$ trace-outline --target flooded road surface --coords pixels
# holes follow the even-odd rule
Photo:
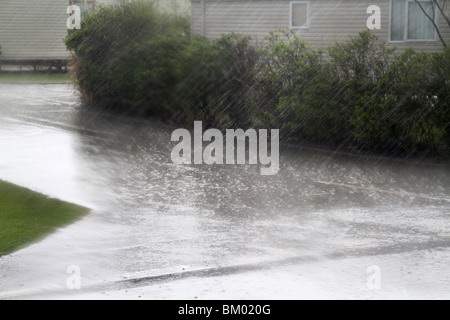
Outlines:
[[[273,177],[260,176],[258,166],[177,166],[172,164],[170,135],[174,129],[157,123],[102,116],[78,111],[75,91],[68,85],[0,85],[0,178],[45,194],[92,208],[89,216],[12,255],[0,258],[0,298],[180,298],[184,299],[235,298],[450,298],[450,169],[448,165],[331,154],[309,149],[282,150],[280,174]],[[78,266],[81,270],[82,290],[71,291],[66,288],[68,266]]]

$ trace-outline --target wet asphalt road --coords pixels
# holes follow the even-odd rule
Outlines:
[[[450,298],[450,274],[448,270],[450,250],[450,165],[419,161],[404,161],[329,153],[318,150],[286,148],[282,149],[280,174],[273,177],[260,176],[258,166],[177,166],[172,164],[170,135],[174,129],[154,122],[102,116],[79,110],[75,91],[68,85],[16,85],[0,84],[0,178],[58,198],[93,208],[89,216],[12,255],[0,258],[0,298],[74,297],[66,288],[67,266],[76,265],[82,269],[83,290],[75,292],[75,297],[111,298],[322,298]],[[383,283],[381,290],[373,291],[366,287],[368,266],[380,266]]]

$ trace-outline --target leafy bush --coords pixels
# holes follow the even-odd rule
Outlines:
[[[271,102],[271,106],[265,109],[264,119],[269,120],[264,124],[283,128],[284,137],[300,141],[312,141],[334,146],[344,146],[348,149],[356,151],[377,151],[403,154],[408,153],[422,153],[441,154],[448,153],[449,121],[450,112],[449,105],[450,84],[449,75],[450,56],[448,50],[441,53],[419,53],[409,50],[400,55],[393,55],[395,49],[389,48],[374,35],[367,30],[345,43],[338,43],[328,49],[326,54],[311,48],[293,33],[285,32],[271,35],[265,48],[266,66],[263,70],[265,80],[262,86],[264,92],[269,93],[270,97],[265,100]]]
[[[312,142],[357,151],[375,151],[399,154],[419,154],[450,155],[450,50],[437,53],[417,53],[411,50],[399,55],[369,31],[362,32],[345,43],[338,43],[324,51],[312,48],[294,32],[284,31],[270,34],[262,48],[254,47],[249,37],[232,34],[213,41],[200,37],[189,37],[189,18],[159,11],[154,1],[134,0],[100,8],[97,13],[86,17],[80,30],[70,31],[66,41],[68,48],[74,52],[74,70],[84,104],[117,112],[156,117],[166,121],[192,124],[192,120],[203,120],[206,125],[223,128],[254,127],[280,128],[282,139],[301,142]]]
[[[187,44],[189,33],[189,19],[185,17],[174,16],[157,10],[156,1],[138,1],[133,2],[123,1],[117,4],[101,7],[96,14],[88,15],[82,23],[82,29],[70,31],[66,41],[66,46],[76,54],[75,73],[78,85],[85,105],[94,105],[101,108],[129,113],[135,113],[149,115],[167,116],[172,110],[174,103],[171,93],[174,91],[178,77],[177,70],[177,57],[179,53]]]
[[[443,90],[441,85],[436,86],[435,80],[436,74],[432,66],[442,54],[433,54],[417,53],[408,49],[405,53],[396,57],[384,77],[378,84],[379,96],[384,96],[381,106],[386,110],[383,116],[375,120],[382,126],[390,129],[383,140],[390,139],[393,146],[405,152],[416,153],[421,152],[437,152],[442,142],[444,125],[437,116],[445,107],[442,100],[449,94]]]
[[[204,120],[206,125],[224,127],[250,127],[252,123],[253,112],[252,105],[254,97],[259,57],[257,50],[250,43],[250,38],[233,34],[226,35],[215,41],[210,42],[202,38],[195,38],[179,60],[184,67],[184,77],[180,80],[178,97],[180,97],[179,103],[184,111],[188,111],[193,117]]]
[[[260,84],[263,112],[260,116],[261,121],[265,126],[282,128],[283,136],[292,138],[309,134],[305,131],[311,130],[316,132],[321,131],[311,127],[326,125],[318,119],[322,119],[320,107],[320,96],[310,99],[322,86],[322,82],[318,81],[321,77],[323,65],[322,53],[314,49],[304,42],[293,32],[283,31],[279,33],[272,33],[267,39],[267,44],[262,50],[264,58],[262,73],[263,78]],[[304,126],[307,121],[309,126]]]
[[[254,84],[256,66],[259,60],[257,51],[250,43],[250,38],[234,35],[227,35],[213,42],[200,38],[189,39],[189,19],[158,11],[155,1],[138,1],[129,2],[125,1],[115,5],[103,7],[94,15],[90,15],[82,22],[82,29],[70,31],[66,41],[67,47],[75,53],[73,60],[77,82],[84,104],[114,111],[181,121],[188,119],[203,119],[208,125],[250,127],[252,115],[248,106],[251,101],[249,93]]]

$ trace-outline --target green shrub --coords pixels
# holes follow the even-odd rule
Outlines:
[[[440,53],[416,53],[410,50],[396,58],[385,81],[386,91],[394,98],[397,103],[394,110],[398,120],[402,124],[398,139],[406,149],[419,152],[436,152],[442,149],[445,138],[445,128],[449,121],[450,110],[449,106],[450,88],[448,69],[450,58],[448,50]]]
[[[326,120],[323,116],[321,108],[321,101],[322,95],[315,95],[327,86],[327,80],[322,78],[324,66],[322,52],[316,50],[300,39],[296,33],[289,31],[282,31],[278,33],[271,33],[262,52],[264,58],[260,86],[260,96],[263,97],[260,102],[263,107],[260,113],[260,122],[267,126],[281,128],[284,138],[296,138],[309,136],[312,131],[317,132],[322,131],[315,126],[327,126],[325,122],[320,120]]]
[[[75,73],[78,86],[83,96],[83,104],[126,113],[135,113],[149,115],[168,116],[172,111],[174,102],[171,94],[175,89],[177,78],[177,57],[187,44],[189,33],[189,19],[158,11],[155,1],[137,1],[129,2],[123,1],[117,4],[101,7],[96,14],[88,15],[82,23],[82,29],[70,31],[66,41],[66,46],[76,54],[75,63]]]
[[[233,34],[224,36],[215,41],[211,42],[201,38],[197,38],[191,41],[191,44],[180,59],[180,64],[184,66],[183,77],[179,83],[179,104],[183,106],[183,110],[188,112],[197,119],[202,119],[206,125],[224,127],[250,127],[252,123],[253,112],[252,107],[259,57],[257,50],[250,44],[251,38]]]
[[[190,39],[188,19],[158,11],[155,1],[133,1],[100,8],[96,14],[87,16],[82,25],[82,29],[70,31],[66,41],[67,47],[74,52],[74,63],[77,82],[84,104],[118,112],[157,117],[182,122],[188,120],[203,119],[207,125],[250,127],[253,116],[249,106],[257,65],[259,58],[256,49],[250,45],[250,38],[237,35],[227,35],[213,42],[200,38]]]
[[[448,49],[438,53],[417,53],[411,50],[399,55],[369,31],[362,32],[345,43],[337,43],[324,51],[312,48],[294,32],[284,31],[270,34],[262,48],[256,48],[249,37],[232,34],[213,41],[200,37],[189,37],[189,18],[158,11],[155,1],[134,0],[100,8],[97,13],[86,17],[80,30],[70,31],[66,41],[68,48],[74,52],[73,62],[77,82],[84,104],[117,112],[156,117],[166,121],[192,124],[193,120],[204,120],[205,126],[222,128],[253,127],[280,128],[283,140],[315,143],[356,151],[375,151],[399,154],[427,154],[448,156],[450,148],[450,53]]]
[[[400,154],[448,154],[449,118],[449,83],[449,50],[439,53],[417,53],[409,49],[403,54],[396,56],[393,49],[389,48],[374,35],[367,31],[363,32],[344,43],[339,43],[327,49],[327,55],[311,48],[294,33],[284,31],[277,34],[271,34],[264,49],[265,58],[264,79],[261,90],[270,106],[264,108],[263,118],[266,125],[281,127],[286,139],[317,142],[356,151],[376,151]]]

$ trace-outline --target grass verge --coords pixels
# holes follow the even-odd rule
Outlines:
[[[72,80],[70,74],[57,74],[35,73],[0,73],[0,83],[42,83],[46,84],[57,83],[68,83]]]
[[[70,224],[88,213],[89,209],[58,200],[49,198],[41,194],[1,181],[0,182],[0,257],[13,252],[46,236],[61,227]]]

